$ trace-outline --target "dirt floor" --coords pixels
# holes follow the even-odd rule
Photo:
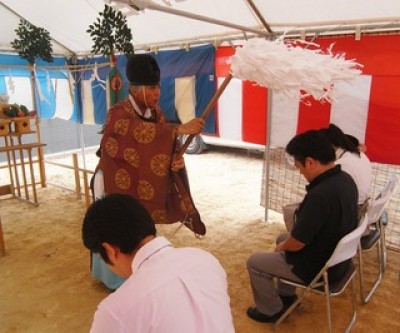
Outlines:
[[[97,304],[110,293],[103,285],[91,278],[89,270],[89,255],[81,240],[81,224],[85,209],[84,200],[77,200],[72,192],[49,186],[37,192],[41,204],[37,207],[7,196],[0,197],[0,212],[6,247],[6,255],[0,258],[0,333],[88,332]],[[272,211],[268,212],[268,223],[264,223],[265,211],[259,204],[261,176],[263,160],[261,154],[237,150],[217,148],[199,155],[186,157],[193,197],[208,229],[206,238],[198,239],[183,226],[171,240],[176,247],[191,246],[206,249],[217,257],[227,272],[231,305],[236,332],[241,333],[273,332],[273,326],[254,322],[246,316],[246,310],[253,302],[245,262],[250,254],[257,251],[272,250],[275,238],[284,228],[281,215]],[[353,332],[400,332],[400,253],[389,250],[387,268],[383,281],[369,304],[362,306],[358,298],[358,316]],[[276,328],[276,332],[326,332],[325,300],[321,295],[309,295],[288,319]],[[336,331],[342,331],[349,316],[351,294],[347,293],[332,300],[333,321]],[[74,184],[65,171],[45,166],[50,181],[61,180]],[[170,238],[178,225],[157,226],[160,234]],[[374,273],[373,266],[375,251],[366,257],[368,273]],[[359,296],[357,275],[357,292]]]

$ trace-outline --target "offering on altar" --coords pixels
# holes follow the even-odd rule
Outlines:
[[[26,106],[15,103],[16,104],[0,104],[0,135],[7,135],[10,131],[14,131],[16,133],[26,133],[31,132],[30,123],[31,118],[36,115],[36,111],[29,111]],[[14,127],[12,130],[10,127],[12,123]]]

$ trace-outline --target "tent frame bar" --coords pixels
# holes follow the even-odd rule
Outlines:
[[[185,17],[187,18],[227,27],[244,32],[251,32],[257,35],[266,37],[270,36],[270,33],[256,28],[248,27],[212,18],[205,16],[184,11],[160,5],[148,0],[114,0],[113,2],[118,4],[124,4],[132,8],[136,12],[139,10],[148,9],[168,13],[173,15]]]
[[[225,33],[227,34],[213,35],[204,35],[195,37],[191,39],[172,40],[160,43],[136,44],[135,46],[135,50],[142,50],[146,51],[170,48],[176,48],[193,45],[213,44],[218,46],[224,41],[228,42],[238,40],[242,41],[246,39],[257,38],[257,35],[249,34],[244,39],[243,34],[234,33],[234,34]],[[337,36],[339,31],[344,31],[343,26],[338,27],[332,27],[324,30],[320,28],[306,29],[300,28],[284,32],[275,32],[275,36],[283,35],[287,38],[300,38],[304,33],[308,36],[313,36],[317,33],[319,37],[328,36]],[[362,34],[385,33],[400,33],[400,22],[396,25],[388,25],[384,31],[382,25],[362,26],[361,29]],[[340,33],[340,35],[347,36],[352,34],[355,35],[358,25],[346,27],[347,33]],[[380,29],[382,30],[375,31],[375,30]]]
[[[261,22],[267,31],[272,35],[274,35],[274,33],[262,14],[261,13],[258,8],[254,3],[252,0],[246,0],[249,5],[257,17]]]

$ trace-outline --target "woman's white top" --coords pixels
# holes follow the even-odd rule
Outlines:
[[[336,156],[337,158],[335,163],[341,165],[341,169],[346,172],[352,177],[356,184],[359,194],[359,199],[358,203],[361,204],[365,202],[370,196],[370,192],[372,176],[372,168],[371,163],[369,159],[364,153],[360,153],[360,155],[338,148],[336,151]]]

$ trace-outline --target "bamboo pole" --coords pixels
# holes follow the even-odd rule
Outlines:
[[[41,143],[40,126],[40,118],[38,115],[39,111],[37,106],[36,97],[36,86],[34,66],[32,64],[30,67],[31,84],[31,88],[33,107],[35,111],[36,109],[35,122],[35,129],[38,143]],[[44,162],[44,154],[43,147],[38,147],[38,154],[39,166],[40,180],[42,188],[46,188],[46,178]]]
[[[73,164],[75,180],[75,185],[76,197],[77,199],[81,199],[81,189],[80,180],[79,169],[78,156],[75,152],[72,156],[73,158]]]
[[[90,191],[90,187],[88,179],[88,173],[84,171],[83,174],[84,190],[85,204],[87,208],[90,206],[91,200]]]

